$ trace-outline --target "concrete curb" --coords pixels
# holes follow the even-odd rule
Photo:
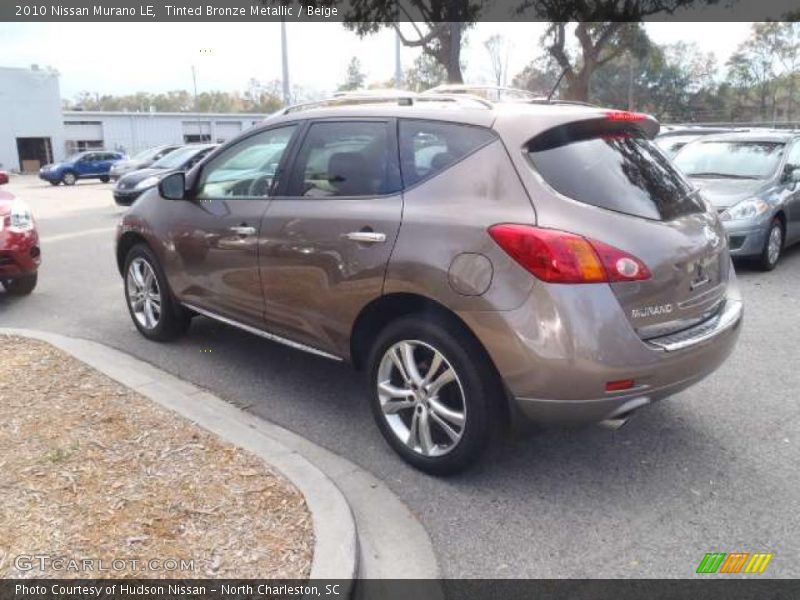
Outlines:
[[[92,341],[66,337],[61,335],[24,329],[0,328],[0,334],[11,334],[44,341],[64,351],[129,388],[196,423],[227,441],[246,449],[260,457],[283,474],[303,493],[312,516],[315,539],[314,552],[310,577],[314,579],[343,579],[353,581],[358,575],[358,541],[355,521],[348,502],[333,481],[299,452],[281,441],[273,433],[274,427],[197,387],[122,352]]]
[[[353,576],[374,580],[408,579],[431,580],[426,587],[426,597],[444,598],[439,582],[441,575],[430,538],[417,518],[383,481],[346,459],[284,428],[250,414],[219,398],[146,362],[96,342],[32,330],[0,327],[0,334],[15,334],[45,341],[65,351],[121,383],[184,415],[227,439],[234,433],[232,441],[264,457],[296,484],[295,472],[322,479],[322,485],[335,488],[331,498],[323,496],[314,507],[306,494],[314,520],[315,534],[320,520],[336,522],[336,511],[344,511],[349,503],[346,525],[341,532],[331,531],[325,552],[343,553],[348,559],[348,565],[332,563],[327,570],[318,565],[319,547],[315,548],[315,557],[311,578],[349,578]],[[199,415],[185,413],[186,409],[194,409]],[[174,407],[171,398],[181,398]],[[356,598],[362,595],[355,589]]]

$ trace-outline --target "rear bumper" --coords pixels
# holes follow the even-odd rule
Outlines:
[[[731,353],[738,337],[743,316],[741,299],[733,274],[724,305],[712,319],[683,332],[648,341],[642,340],[634,331],[608,286],[598,285],[566,286],[538,285],[529,300],[519,308],[505,313],[461,314],[486,347],[507,387],[519,412],[535,422],[569,424],[596,422],[617,417],[634,409],[678,392],[701,380],[719,367]],[[607,382],[634,379],[634,387],[620,392],[606,392]]]

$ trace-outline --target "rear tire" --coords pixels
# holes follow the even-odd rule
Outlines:
[[[487,444],[497,412],[492,401],[501,391],[486,361],[474,359],[483,355],[483,349],[467,334],[441,321],[418,316],[409,316],[391,323],[380,333],[373,346],[368,360],[367,379],[373,415],[382,434],[391,447],[407,462],[416,468],[432,475],[445,475],[460,472],[477,461]]]
[[[37,285],[38,277],[38,273],[31,274],[3,281],[3,286],[9,295],[19,296],[23,296],[31,294]]]
[[[146,244],[137,244],[130,249],[126,257],[124,271],[124,284],[126,303],[134,324],[142,335],[150,340],[162,342],[171,340],[186,332],[191,322],[191,314],[175,302],[162,269],[154,253]]]
[[[776,266],[780,258],[783,247],[783,229],[782,224],[779,218],[775,217],[771,223],[764,244],[761,255],[758,260],[757,264],[760,270],[765,271],[772,271]]]
[[[61,182],[65,184],[63,185],[71,186],[75,184],[77,180],[76,174],[70,171],[68,171],[62,174]]]

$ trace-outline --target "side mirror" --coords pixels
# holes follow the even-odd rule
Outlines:
[[[787,176],[788,182],[796,183],[800,182],[800,168],[794,168],[788,172]]]
[[[185,174],[182,172],[175,172],[161,179],[158,185],[158,189],[161,196],[166,199],[173,200],[182,200],[186,198],[186,185]]]
[[[8,174],[2,171],[0,171],[0,185],[8,184],[9,182],[9,178]]]

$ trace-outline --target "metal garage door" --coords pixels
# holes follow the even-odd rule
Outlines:
[[[218,122],[215,123],[216,137],[215,141],[220,142],[227,141],[239,135],[242,130],[241,122]]]
[[[104,139],[102,123],[99,121],[64,121],[65,141],[92,140],[102,141]]]

